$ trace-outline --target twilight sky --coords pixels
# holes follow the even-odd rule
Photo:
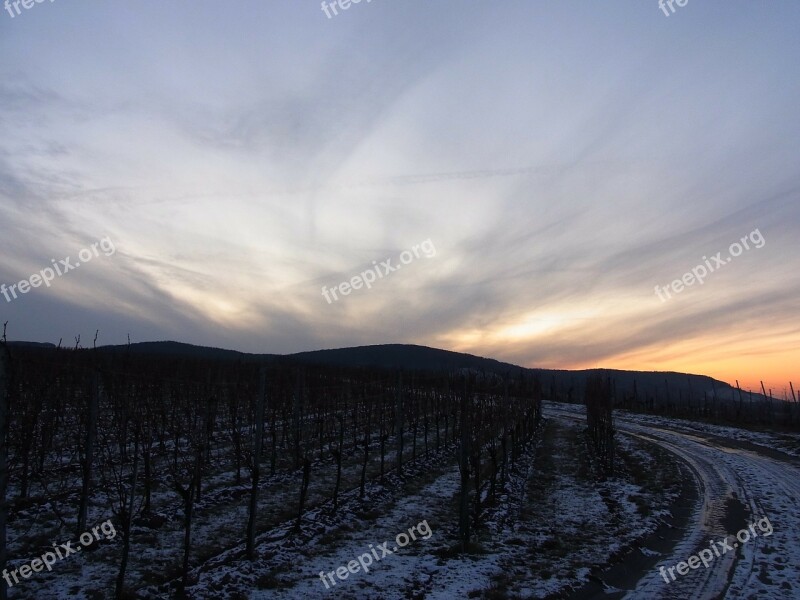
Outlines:
[[[800,220],[800,5],[794,0],[762,2],[692,0],[667,18],[655,0],[466,2],[462,0],[365,0],[329,19],[316,0],[53,1],[0,13],[0,284],[17,283],[107,237],[115,249],[9,301],[0,295],[0,321],[9,321],[9,338],[70,343],[78,333],[87,346],[98,328],[102,344],[169,339],[248,351],[280,353],[378,343],[416,343],[498,358],[526,366],[689,371],[757,387],[761,378],[781,396],[789,380],[800,384],[800,254],[797,249]],[[406,265],[329,304],[322,293],[391,258],[392,267],[417,244]],[[725,265],[677,293],[671,283],[720,252]],[[749,235],[749,248],[727,263],[730,245]]]

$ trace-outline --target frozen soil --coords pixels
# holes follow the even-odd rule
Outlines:
[[[746,597],[751,590],[791,599],[797,586],[797,482],[790,452],[795,436],[749,432],[639,415],[618,415],[617,460],[614,477],[604,478],[594,468],[584,439],[584,422],[576,407],[546,408],[537,443],[528,446],[473,524],[472,541],[465,553],[456,541],[460,476],[453,442],[426,455],[420,443],[414,461],[406,460],[402,474],[390,469],[397,455],[386,453],[387,473],[381,484],[377,455],[371,455],[365,498],[359,498],[360,455],[350,447],[343,467],[340,505],[335,512],[328,499],[336,469],[327,453],[315,457],[308,507],[298,531],[295,526],[299,478],[291,468],[263,481],[255,561],[246,560],[242,539],[246,520],[247,472],[238,484],[234,472],[221,468],[206,483],[195,522],[190,597],[244,599],[331,597],[351,599],[540,598],[619,598],[638,589],[636,598],[679,597],[694,586],[711,588],[721,579],[730,598]],[[136,525],[128,581],[137,582],[135,598],[172,598],[181,544],[181,513],[162,486],[154,493],[154,522]],[[39,573],[9,591],[10,599],[100,599],[110,597],[121,543],[118,537],[56,564],[52,572]],[[42,554],[53,540],[75,539],[74,524],[61,507],[72,501],[42,492],[16,511],[10,530],[13,567]],[[775,525],[775,536],[760,538],[739,549],[735,560],[713,565],[705,581],[682,580],[665,586],[654,566],[684,560],[710,539],[743,526],[746,519],[767,513]],[[390,553],[334,584],[324,584],[319,574],[334,572],[385,543]],[[104,497],[95,497],[88,522],[96,524],[109,518]],[[400,549],[397,536],[416,526],[416,538]],[[723,530],[732,507],[748,511]],[[780,451],[788,462],[778,463],[767,455]]]
[[[604,480],[593,471],[580,424],[551,420],[543,424],[538,444],[519,457],[507,483],[481,515],[481,525],[475,528],[468,553],[459,553],[455,523],[460,482],[457,466],[451,454],[407,468],[403,476],[387,476],[385,485],[371,484],[367,497],[359,500],[355,489],[348,494],[337,514],[323,508],[308,515],[299,533],[288,523],[260,539],[257,561],[251,563],[234,551],[197,570],[197,583],[190,589],[193,598],[295,598],[318,597],[395,599],[412,598],[545,598],[566,594],[588,580],[592,571],[613,562],[630,547],[656,529],[680,491],[680,470],[656,448],[629,438],[619,440],[618,470],[614,477]],[[394,552],[355,574],[326,587],[320,576],[345,565],[384,543]],[[425,520],[431,535],[413,540],[403,548],[397,548],[396,536]]]

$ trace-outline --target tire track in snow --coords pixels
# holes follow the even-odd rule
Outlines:
[[[616,415],[615,424],[619,432],[652,442],[673,453],[691,469],[697,482],[701,500],[691,520],[694,524],[670,553],[659,560],[658,565],[672,566],[687,559],[710,543],[732,535],[758,518],[768,517],[774,529],[772,536],[761,535],[714,559],[708,569],[700,568],[667,584],[656,568],[645,574],[625,597],[629,600],[650,599],[682,599],[750,598],[759,595],[790,600],[797,598],[800,588],[800,544],[795,533],[800,530],[800,468],[748,450],[738,449],[734,440],[730,446],[680,431],[670,431],[670,419],[663,418],[659,428],[626,421],[624,416]],[[561,418],[582,419],[582,407],[549,405],[549,413]],[[731,506],[743,505],[750,513],[746,520],[731,527],[737,520]]]

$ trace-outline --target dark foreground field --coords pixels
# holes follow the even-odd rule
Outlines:
[[[608,432],[609,445],[598,444],[597,426],[581,405],[547,402],[540,380],[521,371],[504,377],[468,370],[440,374],[190,359],[169,359],[80,351],[16,349],[3,371],[10,411],[8,513],[9,597],[14,598],[406,598],[740,598],[758,592],[772,598],[794,598],[798,589],[798,435],[752,431],[615,410]],[[706,547],[766,517],[772,531],[752,529],[752,539],[673,580],[658,571],[684,562]],[[69,541],[76,551],[43,568],[33,561]]]

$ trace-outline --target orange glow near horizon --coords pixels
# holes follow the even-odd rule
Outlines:
[[[603,367],[616,369],[644,371],[669,371],[682,372],[708,376],[735,386],[737,380],[743,390],[761,391],[762,380],[767,392],[772,391],[773,396],[783,398],[785,393],[787,397],[791,398],[789,382],[793,384],[797,395],[800,378],[792,366],[797,364],[800,359],[800,352],[796,352],[793,358],[784,354],[779,357],[766,356],[762,357],[746,356],[729,358],[711,359],[683,357],[657,363],[616,360],[604,361]],[[584,365],[576,368],[590,368]]]
[[[678,352],[670,358],[638,353],[604,360],[597,364],[578,363],[567,365],[561,365],[556,368],[576,369],[603,368],[642,371],[669,371],[705,375],[727,383],[735,387],[737,380],[742,389],[760,392],[762,380],[768,394],[771,389],[774,397],[783,398],[784,394],[791,399],[790,382],[794,385],[796,395],[800,386],[800,375],[796,366],[800,363],[800,350],[795,349],[790,352],[781,350],[772,352],[745,354],[734,353],[730,356],[714,356],[710,352],[684,353]]]
[[[791,398],[790,381],[800,399],[800,331],[760,331],[756,334],[729,331],[703,334],[687,340],[666,342],[608,355],[592,360],[562,360],[551,354],[544,358],[525,359],[525,354],[536,355],[536,350],[547,348],[556,342],[566,346],[573,344],[590,348],[595,355],[604,346],[595,339],[609,339],[609,329],[594,329],[592,322],[577,324],[573,316],[572,320],[555,318],[530,320],[529,315],[519,327],[501,323],[492,328],[455,331],[432,340],[433,344],[456,351],[489,357],[529,367],[575,370],[601,368],[640,371],[669,371],[705,375],[735,386],[737,381],[743,390],[761,391],[762,380],[767,392],[778,398]],[[609,340],[610,348],[619,340]]]
[[[751,339],[727,339],[723,337],[706,337],[671,344],[662,348],[640,350],[603,361],[603,366],[619,369],[673,371],[707,375],[735,386],[737,380],[742,388],[760,392],[762,380],[768,394],[770,389],[776,397],[790,396],[789,382],[793,382],[796,394],[800,378],[797,367],[800,363],[800,339],[796,336],[777,334]]]

